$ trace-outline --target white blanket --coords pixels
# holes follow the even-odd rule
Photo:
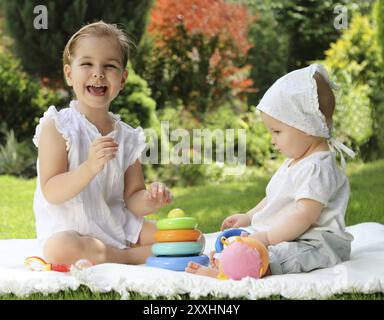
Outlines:
[[[317,299],[326,298],[332,295],[342,293],[367,293],[384,292],[384,225],[376,223],[363,223],[346,228],[355,238],[352,244],[351,260],[331,268],[313,271],[309,273],[271,276],[259,280],[248,278],[238,281],[229,280],[225,281],[191,274],[148,267],[117,264],[101,264],[81,271],[72,269],[71,273],[62,273],[50,271],[40,272],[27,271],[23,264],[26,257],[33,255],[41,256],[41,250],[34,239],[13,239],[0,241],[0,294],[11,293],[22,296],[37,292],[52,293],[67,289],[75,290],[82,284],[97,292],[107,292],[113,290],[121,294],[123,299],[128,299],[130,291],[154,297],[159,296],[175,297],[181,294],[189,294],[191,298],[196,298],[210,294],[219,297],[258,299],[274,295],[280,295],[287,298],[300,299]],[[206,235],[207,242],[205,252],[207,253],[212,249],[217,233]]]

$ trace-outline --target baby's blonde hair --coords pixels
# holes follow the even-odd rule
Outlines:
[[[132,43],[131,41],[122,29],[120,29],[114,24],[109,24],[104,22],[100,20],[100,21],[88,24],[84,26],[80,29],[70,38],[65,47],[63,54],[63,65],[70,64],[76,48],[77,44],[80,39],[90,36],[103,37],[113,37],[117,40],[120,45],[122,56],[122,65],[125,69],[129,58],[130,47]]]
[[[325,117],[327,122],[328,127],[331,131],[332,127],[332,119],[335,108],[335,97],[332,89],[329,84],[319,72],[315,72],[314,76],[313,76],[316,82],[317,86],[317,92],[319,104],[319,108],[322,113]]]

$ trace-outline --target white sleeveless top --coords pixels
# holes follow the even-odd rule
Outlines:
[[[313,227],[315,229],[333,232],[343,238],[349,239],[350,235],[345,232],[345,215],[349,199],[350,191],[348,180],[344,173],[338,169],[334,152],[330,151],[320,151],[314,153],[303,159],[290,168],[289,165],[293,159],[287,159],[272,177],[266,188],[266,197],[267,205],[260,211],[254,214],[252,220],[252,226],[255,230],[262,231],[267,230],[271,227],[278,217],[291,212],[295,210],[296,202],[301,199],[311,199],[319,202],[324,205],[320,218]]]
[[[108,112],[114,123],[114,129],[106,136],[112,136],[119,145],[118,151],[115,158],[107,162],[104,167],[82,191],[71,199],[59,205],[51,204],[45,200],[40,187],[38,163],[37,164],[37,185],[34,197],[34,210],[36,222],[37,238],[43,242],[54,233],[69,230],[76,231],[81,234],[94,237],[109,245],[119,248],[126,248],[131,243],[136,243],[138,239],[144,219],[133,214],[125,207],[124,198],[124,175],[127,168],[135,162],[140,156],[145,147],[145,136],[141,127],[134,129],[120,120],[120,116]],[[50,106],[41,119],[37,127],[33,141],[38,148],[42,124],[47,120],[52,118],[55,122],[56,128],[66,141],[66,149],[68,153],[68,159],[69,171],[75,169],[87,159],[90,145],[101,134],[98,130],[77,108],[77,101],[71,101],[69,108],[64,108],[58,112],[54,106]],[[67,187],[63,185],[63,189]]]

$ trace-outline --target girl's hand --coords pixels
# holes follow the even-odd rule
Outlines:
[[[165,184],[158,182],[154,182],[149,185],[149,186],[147,190],[147,199],[153,202],[154,202],[155,206],[158,208],[162,207],[172,202],[172,195],[170,191],[166,186]]]
[[[251,223],[250,217],[246,214],[233,214],[225,219],[222,224],[220,230],[223,231],[224,229],[231,228],[237,228],[249,226]]]
[[[89,149],[88,158],[86,162],[93,174],[97,174],[103,169],[105,164],[110,160],[114,158],[118,149],[118,145],[112,137],[103,136],[94,140],[91,145]]]

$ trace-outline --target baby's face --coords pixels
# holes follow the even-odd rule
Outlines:
[[[272,144],[276,146],[277,149],[287,157],[293,159],[297,159],[302,157],[307,151],[313,142],[313,137],[295,128],[285,124],[270,116],[262,112],[261,115],[263,121],[267,128],[272,134]]]
[[[71,65],[64,65],[64,71],[68,85],[72,85],[78,101],[90,107],[97,108],[108,108],[110,103],[118,94],[123,87],[128,74],[122,64],[122,55],[120,46],[116,39],[109,37],[97,37],[89,36],[79,40],[72,56]]]

